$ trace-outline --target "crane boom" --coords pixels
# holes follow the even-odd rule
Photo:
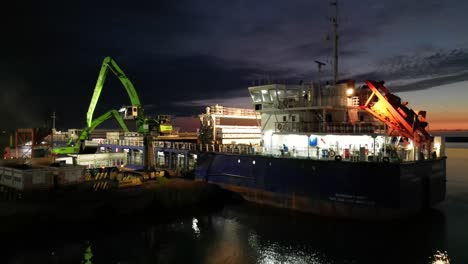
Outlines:
[[[90,126],[85,129],[80,135],[79,139],[80,141],[85,140],[92,131],[99,125],[113,116],[118,122],[124,131],[125,132],[129,132],[129,131],[123,120],[119,114],[117,110],[111,110],[100,116],[93,121]]]
[[[115,60],[108,56],[104,58],[94,91],[88,110],[87,115],[87,126],[90,127],[93,121],[93,114],[105,82],[106,78],[108,74],[109,70],[118,78],[124,87],[129,96],[132,106],[136,108],[138,112],[137,117],[143,116],[141,103],[138,95],[131,81],[127,77],[123,71],[118,65]]]
[[[392,129],[388,132],[390,134],[394,132],[399,135],[414,140],[416,145],[419,147],[429,149],[433,140],[433,136],[426,131],[427,123],[424,110],[417,113],[405,106],[408,103],[403,103],[399,97],[393,94],[380,82],[365,80],[366,83],[372,93],[364,104],[359,107],[371,113],[375,117],[386,124]]]
[[[86,128],[81,132],[79,137],[76,142],[72,142],[66,147],[54,148],[51,153],[58,154],[75,154],[82,153],[84,150],[83,142],[87,139],[88,135],[92,133],[96,127],[113,116],[116,119],[121,127],[125,132],[129,132],[129,131],[123,120],[119,114],[117,110],[110,110],[97,118],[91,122],[91,125]]]

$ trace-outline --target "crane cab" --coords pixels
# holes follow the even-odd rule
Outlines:
[[[137,106],[123,106],[119,111],[119,112],[124,120],[132,120],[137,119],[139,112],[139,107]]]

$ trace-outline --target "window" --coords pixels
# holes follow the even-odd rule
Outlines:
[[[294,114],[292,117],[292,122],[296,122],[296,116]]]
[[[283,122],[286,122],[287,121],[287,117],[285,116],[283,116]]]

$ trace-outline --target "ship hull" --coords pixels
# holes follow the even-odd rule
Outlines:
[[[296,210],[325,216],[367,219],[384,219],[400,217],[417,213],[425,209],[433,206],[445,199],[446,183],[446,158],[414,162],[396,163],[370,162],[354,162],[327,160],[320,160],[217,153],[200,153],[195,174],[196,179],[219,185],[224,188],[239,194],[246,200],[258,203]]]

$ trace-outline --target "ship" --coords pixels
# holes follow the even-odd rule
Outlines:
[[[204,140],[197,155],[197,165],[195,169],[195,179],[215,184],[241,195],[244,199],[252,202],[327,216],[367,219],[385,219],[415,214],[444,201],[446,191],[446,160],[444,138],[431,136],[426,130],[427,124],[425,111],[414,111],[396,95],[391,93],[382,82],[369,80],[359,88],[353,81],[327,86],[322,89],[308,85],[294,85],[274,84],[249,87],[255,114],[244,114],[245,119],[256,118],[261,130],[260,139],[251,136],[254,143],[240,144],[230,139],[232,144],[222,141],[228,135],[235,138],[246,137],[245,128],[238,126],[235,136],[223,132],[218,126],[238,117],[220,112],[218,106],[207,108],[207,112],[201,115],[200,137]]]
[[[364,219],[391,219],[416,214],[443,201],[446,194],[446,168],[445,143],[443,137],[434,137],[426,130],[428,123],[426,111],[413,111],[405,101],[388,89],[383,81],[367,80],[358,83],[354,80],[338,80],[338,25],[336,16],[332,19],[334,31],[334,43],[333,82],[322,87],[320,80],[320,70],[324,63],[317,60],[319,83],[280,84],[272,83],[247,87],[253,104],[251,112],[226,108],[220,111],[218,106],[208,107],[206,113],[201,115],[200,144],[194,176],[198,180],[216,184],[239,195],[247,201],[306,212],[322,216]],[[259,133],[239,123],[237,127],[225,128],[229,124],[236,124],[235,120],[249,120],[259,128]]]

